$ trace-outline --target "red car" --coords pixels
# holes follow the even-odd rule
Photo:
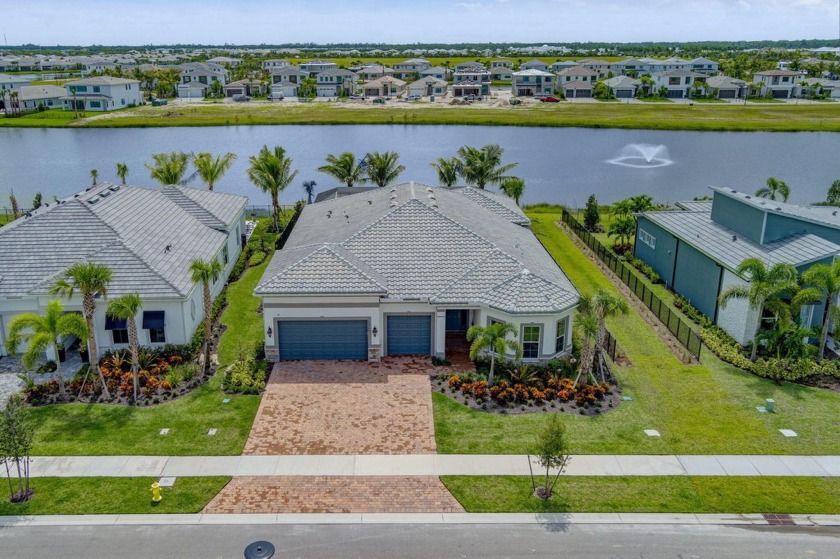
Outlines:
[[[540,103],[541,102],[548,103],[558,103],[560,100],[558,98],[550,96],[546,96],[546,97],[539,98]]]

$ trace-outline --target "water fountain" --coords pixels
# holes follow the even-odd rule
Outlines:
[[[648,169],[667,166],[674,163],[669,157],[668,148],[664,145],[642,144],[628,144],[621,150],[616,158],[608,160],[608,163],[627,167]]]

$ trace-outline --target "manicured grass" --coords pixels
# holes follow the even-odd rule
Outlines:
[[[659,454],[674,453],[699,454],[840,454],[840,394],[791,384],[779,386],[723,363],[707,351],[703,353],[701,365],[683,365],[636,312],[625,316],[608,320],[608,326],[633,364],[628,367],[616,367],[615,374],[625,394],[635,398],[602,415],[593,418],[565,415],[571,452],[578,454]],[[444,453],[527,453],[545,418],[540,414],[507,416],[473,411],[441,394],[433,393],[438,451]],[[535,233],[582,293],[591,294],[600,288],[613,291],[613,286],[554,223],[560,215],[529,212]],[[767,398],[775,398],[778,410],[777,414],[760,414],[754,409]],[[785,438],[778,431],[782,427],[799,432],[799,438]],[[643,429],[657,429],[663,435],[659,438],[646,437]]]
[[[559,480],[551,500],[543,501],[531,496],[531,478],[518,476],[491,476],[485,477],[443,476],[442,481],[468,512],[599,512],[606,513],[629,512],[668,513],[743,513],[840,514],[840,479],[832,478],[772,477],[694,477],[672,476],[644,477],[564,477]]]
[[[0,493],[0,516],[24,515],[133,514],[180,513],[198,513],[230,481],[230,477],[179,477],[172,488],[162,488],[163,499],[158,503],[151,503],[150,485],[158,478],[33,478],[30,485],[37,492],[27,503],[13,504],[8,501],[8,485],[4,483],[4,488]]]
[[[552,127],[577,127],[694,130],[840,131],[840,111],[831,104],[787,105],[678,104],[668,101],[653,103],[570,103],[544,104],[502,108],[399,104],[383,106],[366,105],[348,106],[343,103],[318,103],[302,104],[286,103],[222,104],[191,106],[140,107],[121,110],[119,114],[92,115],[77,121],[64,117],[37,119],[27,117],[16,119],[0,119],[0,126],[35,126],[144,127],[285,124],[386,124],[449,125],[506,125]]]
[[[61,109],[52,109],[42,112],[38,112],[25,115],[15,118],[0,118],[0,127],[65,127],[73,123],[75,114],[71,111],[65,111]]]
[[[662,97],[638,97],[637,100],[644,103],[672,103],[674,102],[670,99]]]

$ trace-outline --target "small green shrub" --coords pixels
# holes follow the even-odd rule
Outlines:
[[[227,392],[243,394],[258,394],[264,390],[266,383],[268,364],[265,360],[260,358],[261,347],[249,350],[241,350],[237,359],[226,371],[223,380],[223,389]]]
[[[260,264],[264,261],[266,257],[266,253],[262,251],[256,251],[248,258],[248,266],[256,266]]]

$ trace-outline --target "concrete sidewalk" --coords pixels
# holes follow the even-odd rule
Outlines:
[[[93,456],[32,457],[31,477],[111,477],[260,476],[356,476],[529,475],[527,455],[454,455],[420,454],[416,455],[296,455],[274,456]],[[574,455],[564,475],[573,476],[771,476],[840,477],[840,456],[697,455]]]

